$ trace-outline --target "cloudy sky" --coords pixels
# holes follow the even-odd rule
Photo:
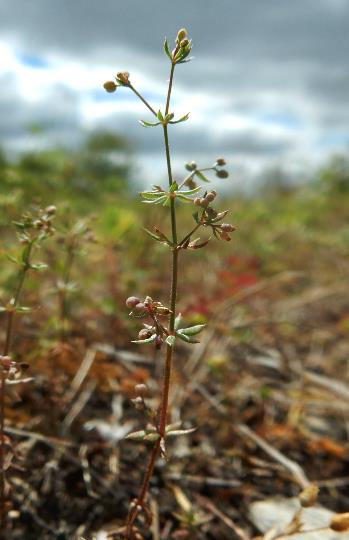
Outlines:
[[[0,144],[11,153],[55,144],[76,145],[89,132],[97,128],[108,129],[127,135],[137,152],[137,173],[145,179],[158,177],[163,168],[161,129],[143,129],[136,120],[151,120],[149,113],[129,90],[121,88],[114,94],[106,94],[101,85],[119,70],[129,70],[133,83],[157,109],[163,105],[169,67],[162,50],[163,37],[174,39],[179,28],[187,27],[194,44],[192,62],[178,67],[171,109],[179,116],[190,111],[190,121],[176,126],[171,132],[176,167],[178,171],[184,162],[193,159],[205,166],[221,155],[229,160],[232,179],[241,182],[260,174],[262,168],[281,167],[295,176],[325,161],[330,154],[349,150],[349,0],[128,0],[123,2],[116,0],[0,0]],[[34,133],[33,126],[40,126],[43,131]]]

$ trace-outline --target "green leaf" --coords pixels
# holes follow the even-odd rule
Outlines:
[[[157,114],[157,117],[160,121],[161,124],[164,120],[164,119],[163,115],[160,109],[159,110]]]
[[[171,201],[170,197],[165,197],[165,199],[163,205],[164,207],[169,206],[170,206],[170,201]]]
[[[188,429],[172,430],[167,432],[167,437],[179,436],[189,434],[197,430],[197,428],[195,427],[193,428]]]
[[[17,312],[27,313],[32,311],[32,308],[23,306],[17,306],[16,309]]]
[[[146,431],[144,430],[139,430],[141,431],[132,432],[126,435],[125,438],[125,439],[138,440],[143,440],[144,436],[146,435]]]
[[[158,440],[160,437],[159,433],[153,432],[146,434],[143,438],[143,440],[147,441],[151,441],[152,442]]]
[[[175,337],[174,335],[170,335],[166,338],[165,342],[171,347],[173,347],[175,342]]]
[[[186,195],[191,195],[196,193],[202,189],[199,185],[198,187],[192,189],[181,191],[180,192],[181,194]]]
[[[200,342],[194,340],[190,337],[182,333],[182,330],[177,330],[176,335],[183,341],[187,343],[195,344]]]
[[[202,325],[197,325],[190,327],[182,329],[181,328],[181,333],[187,336],[192,336],[196,335],[202,331],[205,328],[206,324],[200,324]]]
[[[165,38],[163,47],[164,49],[165,54],[168,56],[171,61],[172,61],[172,59],[171,52],[170,52],[168,43],[167,38]]]
[[[200,179],[201,180],[205,182],[210,182],[210,180],[201,172],[197,170],[196,169],[195,173]]]
[[[30,267],[33,270],[40,271],[44,270],[48,268],[48,265],[44,263],[37,263],[35,264],[31,264]]]
[[[174,121],[170,121],[170,124],[176,124],[187,121],[189,117],[190,113],[187,113],[187,114],[183,116],[179,119]]]
[[[178,184],[175,180],[171,185],[169,190],[170,192],[174,192],[178,190]]]
[[[154,200],[146,200],[142,201],[143,203],[154,204],[160,204],[167,199],[167,196],[165,195],[162,196]]]
[[[177,317],[176,316],[174,326],[175,330],[179,330],[178,329],[182,321],[183,320],[182,315],[180,312]]]
[[[133,340],[130,342],[137,344],[146,344],[154,342],[156,338],[156,334],[153,334],[151,337],[143,340]]]
[[[145,121],[144,120],[140,120],[139,122],[142,126],[147,128],[151,127],[155,127],[161,124],[161,122],[154,123]]]
[[[192,214],[193,217],[195,222],[198,224],[199,224],[199,214],[200,213],[196,212]]]
[[[160,241],[161,239],[161,237],[153,233],[147,229],[146,228],[142,228],[147,234],[155,240]]]
[[[20,264],[20,262],[16,258],[12,256],[7,254],[7,256],[6,254],[7,259],[16,264]]]
[[[164,192],[150,192],[144,191],[146,192],[140,192],[140,196],[145,199],[150,200],[155,200],[159,198],[160,197],[164,196]]]

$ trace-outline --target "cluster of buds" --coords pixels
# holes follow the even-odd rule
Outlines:
[[[32,243],[35,239],[40,240],[53,235],[55,232],[52,222],[55,217],[56,211],[56,206],[51,205],[43,209],[39,209],[37,216],[34,216],[30,213],[25,213],[22,217],[22,221],[15,221],[14,224],[18,230],[18,240],[23,244],[27,244]]]
[[[227,170],[220,168],[223,167],[226,165],[226,160],[225,162],[224,158],[217,158],[214,168],[217,177],[223,179],[227,178],[229,175]]]
[[[216,199],[217,193],[214,189],[210,191],[205,193],[204,197],[200,198],[198,197],[194,199],[194,204],[203,209],[201,217],[200,219],[197,214],[193,215],[199,225],[199,223],[205,227],[211,227],[214,236],[218,239],[229,241],[231,240],[230,234],[236,230],[236,227],[228,223],[219,223],[226,215],[228,211],[218,212],[209,205]]]
[[[186,29],[183,28],[178,31],[177,36],[175,42],[175,48],[170,53],[170,51],[167,39],[165,39],[164,46],[164,51],[171,61],[173,65],[182,63],[190,61],[187,58],[190,53],[192,49],[192,41],[188,37],[188,33]]]
[[[198,197],[194,199],[194,204],[203,208],[207,208],[215,199],[217,195],[217,193],[215,190],[211,190],[205,194],[203,198]]]
[[[152,319],[153,323],[152,325],[144,324],[144,328],[139,331],[138,339],[133,341],[135,343],[154,343],[156,348],[160,349],[169,334],[169,330],[161,324],[158,318],[160,316],[170,316],[171,310],[158,301],[154,301],[151,297],[148,296],[142,301],[137,297],[132,296],[126,299],[126,306],[131,309],[130,315],[137,317],[141,317],[148,316]]]
[[[103,86],[105,90],[109,93],[111,93],[115,92],[118,86],[129,86],[130,84],[129,77],[129,73],[125,71],[126,72],[118,72],[115,78],[116,79],[116,83],[113,81],[109,81],[105,82]]]
[[[150,296],[146,296],[143,302],[137,297],[132,296],[126,299],[126,306],[132,309],[130,315],[136,315],[140,316],[144,315],[157,316],[157,315],[164,316],[168,316],[171,312],[171,310],[158,301],[154,301]]]

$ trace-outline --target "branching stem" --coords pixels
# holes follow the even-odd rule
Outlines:
[[[161,442],[164,438],[165,434],[168,409],[169,395],[171,376],[173,350],[173,346],[167,345],[161,400],[159,409],[158,432],[160,437],[154,444],[151,454],[149,463],[145,474],[141,489],[136,501],[136,505],[130,510],[127,520],[126,529],[126,538],[132,538],[132,532],[133,524],[145,501],[154,469],[156,460],[159,454]],[[176,313],[176,305],[178,281],[178,257],[179,253],[177,249],[177,230],[175,200],[171,198],[170,203],[170,208],[172,239],[172,277],[170,299],[170,306],[171,312],[169,326],[170,334],[174,334],[174,329]],[[171,163],[170,148],[168,134],[168,125],[163,124],[163,130],[168,177],[169,187],[173,182]],[[173,80],[175,64],[172,62],[166,102],[165,117],[169,111]],[[145,103],[148,108],[155,114],[149,104]],[[135,92],[144,103],[146,101],[136,92]]]

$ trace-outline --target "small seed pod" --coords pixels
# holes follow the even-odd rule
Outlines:
[[[149,392],[148,388],[145,384],[141,383],[136,385],[135,386],[135,391],[137,395],[143,398],[148,396]]]
[[[220,227],[222,231],[229,233],[230,232],[234,232],[236,229],[237,228],[230,224],[223,223]]]
[[[213,202],[216,197],[216,192],[212,192],[212,191],[208,193],[207,194],[204,199],[208,202],[208,203]]]
[[[197,166],[196,162],[194,161],[186,163],[185,167],[188,171],[192,171],[196,170]]]
[[[140,299],[136,297],[132,296],[130,297],[128,297],[126,301],[126,306],[129,308],[133,308],[138,304],[140,303]]]
[[[140,302],[136,304],[133,309],[135,309],[133,310],[139,313],[144,313],[146,309],[146,307],[144,303]]]
[[[129,78],[130,74],[129,73],[125,71],[126,72],[118,72],[117,75],[117,79],[121,81],[121,83],[125,84],[125,85],[129,84]]]
[[[202,200],[200,197],[196,197],[194,200],[194,205],[197,206],[201,206]]]
[[[225,166],[226,164],[226,162],[224,158],[217,158],[216,163],[217,166]]]
[[[229,175],[227,171],[223,169],[221,170],[216,171],[216,176],[223,179],[227,178]]]
[[[152,331],[147,329],[143,329],[139,331],[138,337],[140,340],[144,340],[150,338],[152,334]]]
[[[112,81],[106,81],[103,86],[105,90],[109,93],[112,93],[116,91],[117,87],[117,85]]]
[[[299,500],[303,508],[307,508],[312,506],[314,505],[316,501],[318,496],[319,490],[318,486],[317,486],[313,484],[304,489],[299,495]]]
[[[330,525],[330,528],[335,531],[342,532],[349,530],[349,512],[345,513],[336,514],[332,517]]]
[[[45,211],[48,215],[52,216],[55,215],[56,211],[56,206],[52,205],[51,205],[47,207],[46,207]]]

